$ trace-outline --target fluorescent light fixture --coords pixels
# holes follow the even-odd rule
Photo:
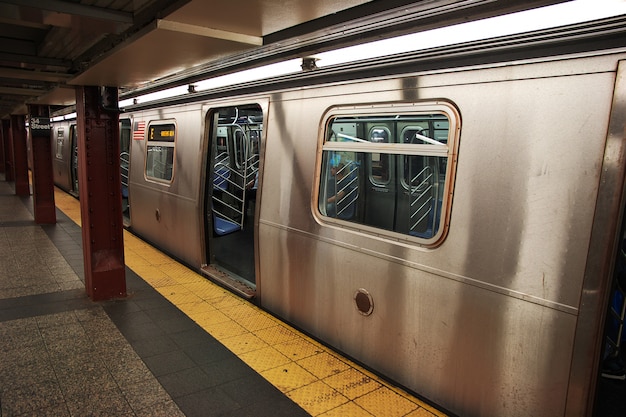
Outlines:
[[[450,26],[373,42],[322,53],[315,55],[318,60],[316,64],[320,67],[342,64],[354,61],[407,52],[415,51],[473,41],[549,28],[626,14],[626,0],[577,0],[500,16]]]
[[[277,63],[238,72],[208,79],[200,81],[194,84],[194,91],[196,92],[232,85],[264,79],[301,71],[300,65],[301,61],[299,58]],[[139,103],[146,103],[161,99],[184,95],[189,92],[189,86],[180,86],[161,91],[123,100],[118,103],[120,108]]]
[[[225,86],[254,81],[277,76],[300,72],[301,59],[293,59],[283,62],[276,63],[256,68],[242,71],[201,81],[196,84],[196,91],[201,91]]]
[[[151,93],[141,96],[134,98],[122,100],[118,104],[120,108],[139,103],[145,103],[158,100],[182,95],[187,93],[187,86],[179,86],[168,89]]]
[[[626,0],[576,0],[563,3],[441,28],[426,31],[334,50],[314,55],[317,60],[316,65],[321,68],[361,60],[449,45],[566,25],[626,14]],[[194,91],[201,91],[300,72],[302,60],[298,58],[201,81],[194,84]],[[123,107],[137,103],[144,103],[165,98],[188,94],[188,86],[182,86],[121,101],[119,105]]]
[[[75,119],[77,114],[75,112],[64,115],[58,116],[56,116],[51,118],[51,121],[54,122],[66,120]]]

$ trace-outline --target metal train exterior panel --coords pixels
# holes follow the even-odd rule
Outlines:
[[[119,118],[130,128],[129,225],[134,232],[207,275],[254,297],[259,305],[382,374],[459,416],[585,416],[589,411],[601,356],[602,318],[608,300],[617,240],[621,240],[622,193],[624,184],[624,132],[611,126],[624,126],[624,80],[626,51],[615,50],[456,67],[369,78],[359,71],[351,81],[320,83],[159,106],[131,108]]]
[[[152,242],[159,242],[159,246],[173,255],[197,267],[203,261],[199,244],[202,240],[201,233],[203,229],[202,216],[199,210],[201,176],[200,172],[202,148],[202,122],[200,105],[190,105],[183,108],[154,110],[133,114],[133,123],[146,122],[147,133],[153,123],[171,123],[175,126],[177,135],[175,143],[174,165],[171,182],[147,178],[145,168],[146,141],[142,139],[131,141],[131,163],[129,187],[132,227],[143,237]]]
[[[271,141],[274,123],[268,125],[267,160],[299,161],[286,164],[265,164],[263,200],[259,227],[262,305],[439,404],[465,404],[459,408],[448,407],[460,415],[562,415],[566,405],[568,380],[593,214],[606,139],[607,119],[613,95],[615,60],[591,75],[584,65],[577,74],[575,61],[534,64],[450,74],[417,75],[415,92],[402,90],[403,80],[374,83],[364,93],[332,94],[319,98],[299,98],[295,103],[298,117],[306,107],[307,120],[288,117],[275,123],[282,141]],[[323,224],[311,212],[311,195],[315,195],[316,160],[306,156],[317,153],[319,120],[328,106],[401,101],[408,94],[430,102],[445,96],[461,110],[462,126],[449,235],[435,250],[414,247]],[[374,306],[371,316],[363,317],[354,306],[353,295],[361,287],[372,295]],[[590,117],[589,108],[594,108],[603,117]],[[288,97],[272,106],[291,105]],[[304,140],[307,131],[316,133]]]

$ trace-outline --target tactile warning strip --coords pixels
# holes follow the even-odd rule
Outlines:
[[[188,268],[175,261],[125,230],[124,234],[125,260],[127,266],[247,364],[313,416],[328,417],[356,417],[365,416],[388,417],[428,417],[445,415],[402,390],[390,384],[277,319],[256,306],[220,287]],[[56,206],[75,222],[80,225],[80,210],[78,200],[61,191],[55,190]]]

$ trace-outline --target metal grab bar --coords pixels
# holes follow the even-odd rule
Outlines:
[[[433,175],[431,166],[426,166],[416,175],[411,178],[409,198],[409,218],[411,222],[409,227],[409,231],[414,231],[426,219],[431,215],[434,219],[434,205],[435,199],[432,192],[433,188],[432,181]],[[413,186],[412,183],[419,181],[419,184]],[[416,216],[417,220],[415,221]]]
[[[338,217],[347,210],[352,208],[355,205],[359,195],[358,190],[358,166],[352,164],[348,164],[340,169],[335,176],[335,182],[334,186],[335,190],[335,195],[339,195],[342,191],[344,194],[340,199],[336,201],[336,215]],[[338,184],[345,178],[350,179],[342,187],[338,189]],[[336,179],[339,175],[344,174],[343,170],[349,170],[340,180]]]
[[[122,186],[124,186],[128,187],[129,177],[129,164],[130,162],[129,153],[123,151],[120,155],[120,160],[121,178]]]

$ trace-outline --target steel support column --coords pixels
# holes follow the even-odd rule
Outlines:
[[[28,171],[28,161],[27,138],[25,124],[25,115],[11,115],[11,140],[13,148],[13,156],[15,180],[15,194],[19,196],[30,196],[30,189]]]
[[[5,174],[5,180],[8,182],[13,182],[15,178],[14,174],[13,163],[13,153],[11,141],[10,128],[10,120],[5,118],[2,122],[3,144],[4,148]]]
[[[52,224],[56,223],[52,159],[51,130],[49,115],[49,107],[45,106],[29,105],[30,121],[29,125],[31,142],[33,197],[35,222],[39,224]]]
[[[93,301],[125,297],[126,291],[123,238],[123,225],[121,205],[121,181],[119,155],[119,116],[117,88],[108,87],[78,86],[76,90],[76,97],[80,199],[86,291]]]

